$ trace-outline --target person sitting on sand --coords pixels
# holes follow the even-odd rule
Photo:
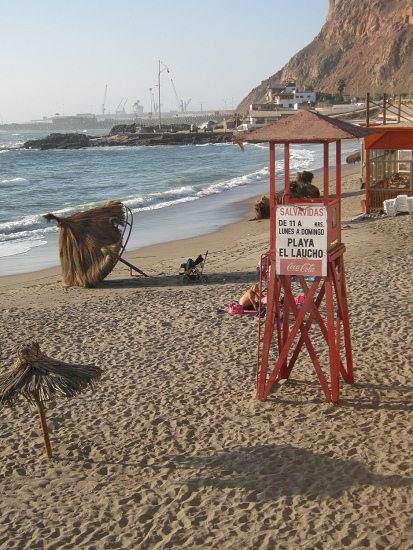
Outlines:
[[[254,207],[255,213],[255,220],[265,219],[269,218],[270,214],[270,202],[268,197],[264,196],[262,196],[260,200],[256,203]]]
[[[291,198],[320,198],[320,192],[318,188],[311,183],[314,177],[314,174],[308,171],[304,171],[296,173],[296,181],[290,183],[290,192]]]
[[[257,283],[253,285],[246,291],[244,293],[239,300],[239,303],[243,306],[245,310],[252,310],[257,311],[260,303],[259,284]]]
[[[231,301],[227,308],[218,308],[216,313],[228,313],[231,315],[236,315],[244,313],[245,311],[250,312],[256,312],[257,315],[259,310],[260,299],[259,284],[257,283],[252,285],[248,290],[244,292],[238,302]],[[265,308],[263,305],[261,308],[261,315],[265,314]],[[240,309],[239,306],[243,306]]]

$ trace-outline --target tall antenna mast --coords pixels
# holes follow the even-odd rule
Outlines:
[[[159,129],[161,129],[161,84],[160,77],[162,72],[166,70],[169,74],[169,68],[163,63],[159,60],[158,61],[158,103],[159,103],[158,107],[159,111],[158,110],[159,118]],[[161,62],[163,66],[163,69],[161,69]]]
[[[159,129],[161,129],[161,88],[160,84],[161,66],[161,62],[162,61],[158,60],[158,106],[159,112],[158,110],[159,120]]]

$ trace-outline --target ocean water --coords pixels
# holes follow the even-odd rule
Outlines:
[[[176,146],[127,147],[109,147],[67,150],[28,150],[21,147],[25,141],[45,136],[48,132],[34,131],[0,132],[0,260],[0,275],[21,271],[39,269],[58,262],[56,254],[45,263],[38,260],[46,255],[47,245],[56,241],[56,225],[47,223],[42,216],[49,212],[64,216],[99,205],[108,200],[118,199],[125,203],[142,223],[134,224],[134,231],[128,248],[163,242],[209,232],[240,217],[242,212],[235,205],[241,200],[268,192],[268,146],[246,144],[244,152],[235,144],[219,144]],[[320,169],[323,163],[321,145],[291,147],[291,171]],[[17,257],[31,253],[38,248],[31,268],[24,261],[21,268],[15,267]],[[358,141],[343,142],[343,156],[358,150]],[[283,161],[276,163],[277,175],[282,176]],[[108,133],[100,130],[93,135]]]

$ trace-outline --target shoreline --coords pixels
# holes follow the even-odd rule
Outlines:
[[[262,194],[268,194],[268,183],[266,183],[267,192],[262,186],[260,193],[252,195],[250,191],[242,188],[226,192],[179,205],[175,205],[164,209],[141,212],[134,215],[134,226],[124,258],[134,257],[137,251],[159,245],[166,245],[178,241],[191,240],[210,235],[225,228],[229,225],[240,223],[252,215],[255,202]],[[0,257],[0,282],[7,277],[16,277],[31,273],[37,273],[41,275],[50,269],[59,268],[58,247],[58,232],[48,235],[46,244],[32,248],[26,253]],[[342,169],[342,177],[359,173],[359,167],[343,164]],[[321,185],[320,175],[323,169],[314,170],[316,184]],[[35,263],[46,265],[37,269],[30,268]],[[180,223],[180,219],[185,219],[185,224]],[[247,198],[242,198],[242,194],[247,194]]]
[[[244,227],[246,221],[249,221],[249,216],[247,212],[252,212],[256,199],[249,199],[239,203],[242,207],[244,213],[241,218],[237,221],[226,224],[208,233],[186,237],[135,248],[126,250],[123,255],[125,259],[135,264],[146,272],[145,267],[139,260],[156,257],[162,261],[171,255],[180,258],[184,258],[191,255],[196,256],[202,251],[195,253],[198,248],[208,250],[208,244],[211,239],[219,241],[231,239],[240,233]],[[40,280],[46,282],[51,278],[60,277],[60,264],[43,269],[21,273],[0,276],[0,287],[5,286],[23,284]],[[124,270],[129,268],[119,263],[115,267],[114,272],[120,269]],[[264,224],[269,225],[269,220],[264,220],[256,222],[251,221],[251,224]],[[181,251],[189,250],[190,254],[180,254]],[[112,272],[107,278],[111,278]]]

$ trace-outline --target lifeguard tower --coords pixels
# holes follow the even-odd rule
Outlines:
[[[270,250],[261,258],[261,266],[268,265],[266,272],[261,268],[261,292],[266,284],[267,306],[265,319],[259,318],[256,382],[256,398],[263,401],[267,398],[274,384],[283,379],[288,379],[303,347],[307,349],[327,401],[339,402],[339,376],[347,383],[354,383],[350,331],[343,256],[346,249],[341,240],[341,140],[359,138],[372,134],[370,130],[308,111],[303,111],[239,137],[242,142],[269,143],[270,163]],[[323,148],[323,190],[320,198],[296,199],[290,196],[290,144],[320,144]],[[278,161],[284,161],[284,192],[282,200],[277,201],[275,144],[284,145],[283,155]],[[329,156],[330,144],[335,144],[335,178],[330,191],[329,172]],[[310,330],[317,325],[322,334],[315,347]],[[269,360],[274,338],[277,347],[275,364],[270,366]],[[319,356],[323,354],[320,341],[328,358],[328,368],[323,370]],[[297,287],[304,297],[301,304],[297,304]]]

